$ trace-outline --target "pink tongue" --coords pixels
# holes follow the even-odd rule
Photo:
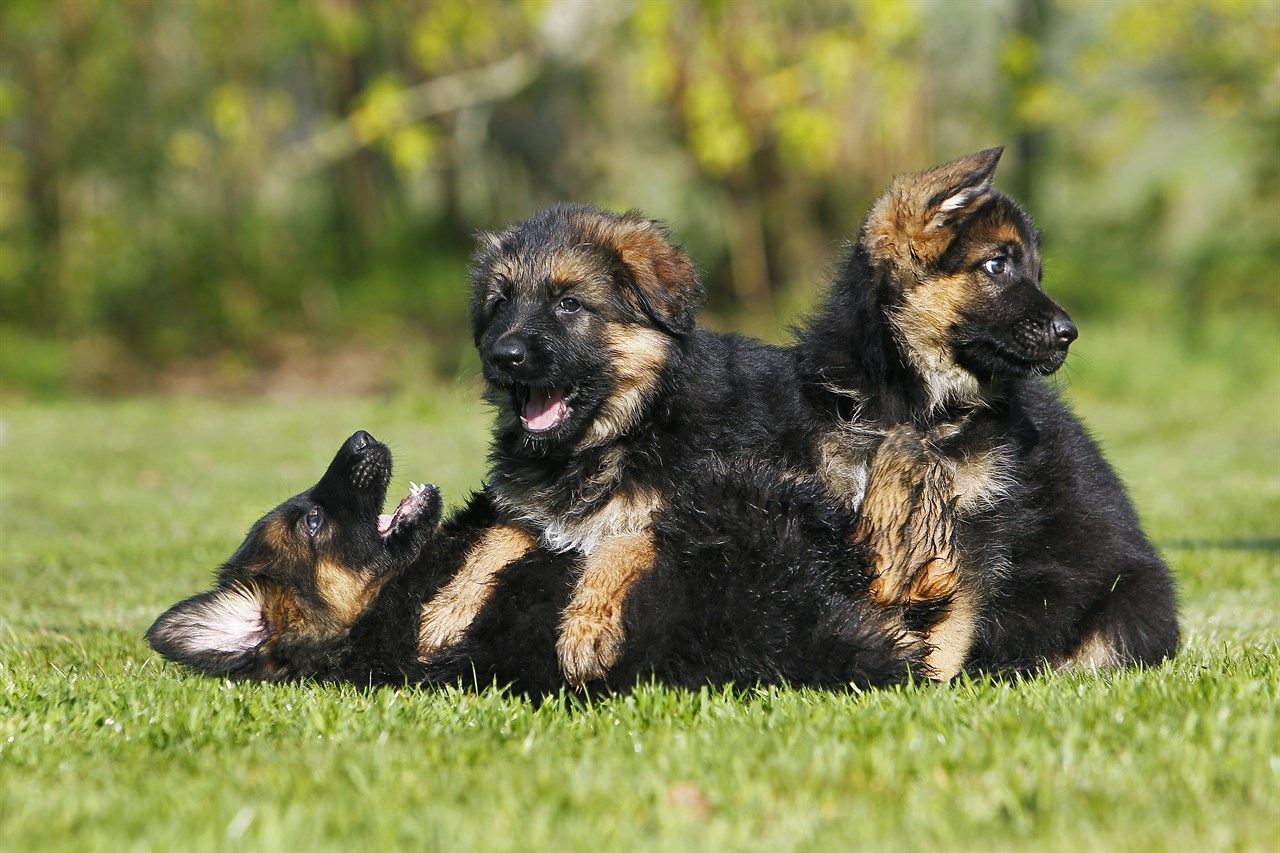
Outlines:
[[[544,431],[555,428],[562,423],[567,413],[567,407],[564,401],[562,390],[557,389],[547,392],[536,389],[530,389],[530,396],[524,408],[524,419],[526,427],[533,431]]]

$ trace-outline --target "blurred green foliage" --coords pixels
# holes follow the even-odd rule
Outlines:
[[[995,144],[1008,145],[999,184],[1029,205],[1047,234],[1047,287],[1077,315],[1140,311],[1195,328],[1207,314],[1242,309],[1280,320],[1280,5],[1272,0],[1097,3],[1086,0],[992,0],[988,2],[648,2],[349,0],[237,4],[216,0],[9,0],[0,7],[0,386],[36,390],[115,389],[189,359],[232,359],[229,375],[286,357],[297,340],[307,352],[358,344],[387,348],[409,339],[430,341],[433,370],[452,375],[466,346],[464,269],[472,232],[525,216],[536,206],[567,199],[645,210],[668,221],[704,269],[715,321],[768,333],[809,301],[839,247],[891,176]]]

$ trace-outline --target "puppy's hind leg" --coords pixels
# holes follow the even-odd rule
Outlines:
[[[975,635],[977,614],[976,597],[961,573],[956,538],[954,478],[949,465],[929,450],[920,434],[910,426],[899,426],[888,434],[872,458],[867,490],[853,538],[864,543],[871,572],[871,598],[885,605],[899,607],[925,624],[929,649],[924,662],[936,680],[948,680],[960,672]]]

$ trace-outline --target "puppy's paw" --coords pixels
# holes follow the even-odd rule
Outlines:
[[[441,496],[437,486],[430,484],[411,483],[410,493],[401,500],[394,513],[380,515],[378,521],[379,533],[384,537],[389,537],[421,522],[434,521],[441,508]]]
[[[562,619],[557,646],[557,654],[561,670],[569,684],[577,688],[587,682],[604,678],[621,656],[625,638],[621,617],[616,611],[604,612],[582,608],[569,608]]]
[[[471,590],[447,587],[422,606],[420,611],[417,650],[420,660],[425,661],[437,652],[457,643],[462,639],[482,608],[484,602],[463,594]]]

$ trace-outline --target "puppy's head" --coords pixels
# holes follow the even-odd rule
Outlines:
[[[1052,374],[1062,364],[1077,330],[1067,314],[1041,290],[1040,236],[1027,212],[990,185],[1002,150],[996,148],[969,155],[922,173],[900,177],[874,207],[862,234],[884,305],[908,360],[918,370],[936,404],[980,397],[982,385],[999,378]]]
[[[163,656],[209,674],[227,674],[268,679],[312,675],[338,649],[347,632],[388,579],[418,556],[435,529],[441,510],[440,496],[434,486],[415,486],[392,515],[380,515],[391,475],[391,451],[362,430],[345,441],[321,480],[312,488],[282,503],[256,523],[241,546],[221,568],[215,588],[178,604],[157,619],[146,635],[149,642]]]
[[[671,242],[666,229],[658,222],[634,213],[620,215],[578,205],[564,205],[545,209],[502,232],[483,235],[473,264],[471,314],[475,342],[479,350],[491,401],[499,411],[499,433],[528,449],[599,444],[626,430],[636,420],[655,388],[677,340],[691,331],[702,288],[691,260]]]

